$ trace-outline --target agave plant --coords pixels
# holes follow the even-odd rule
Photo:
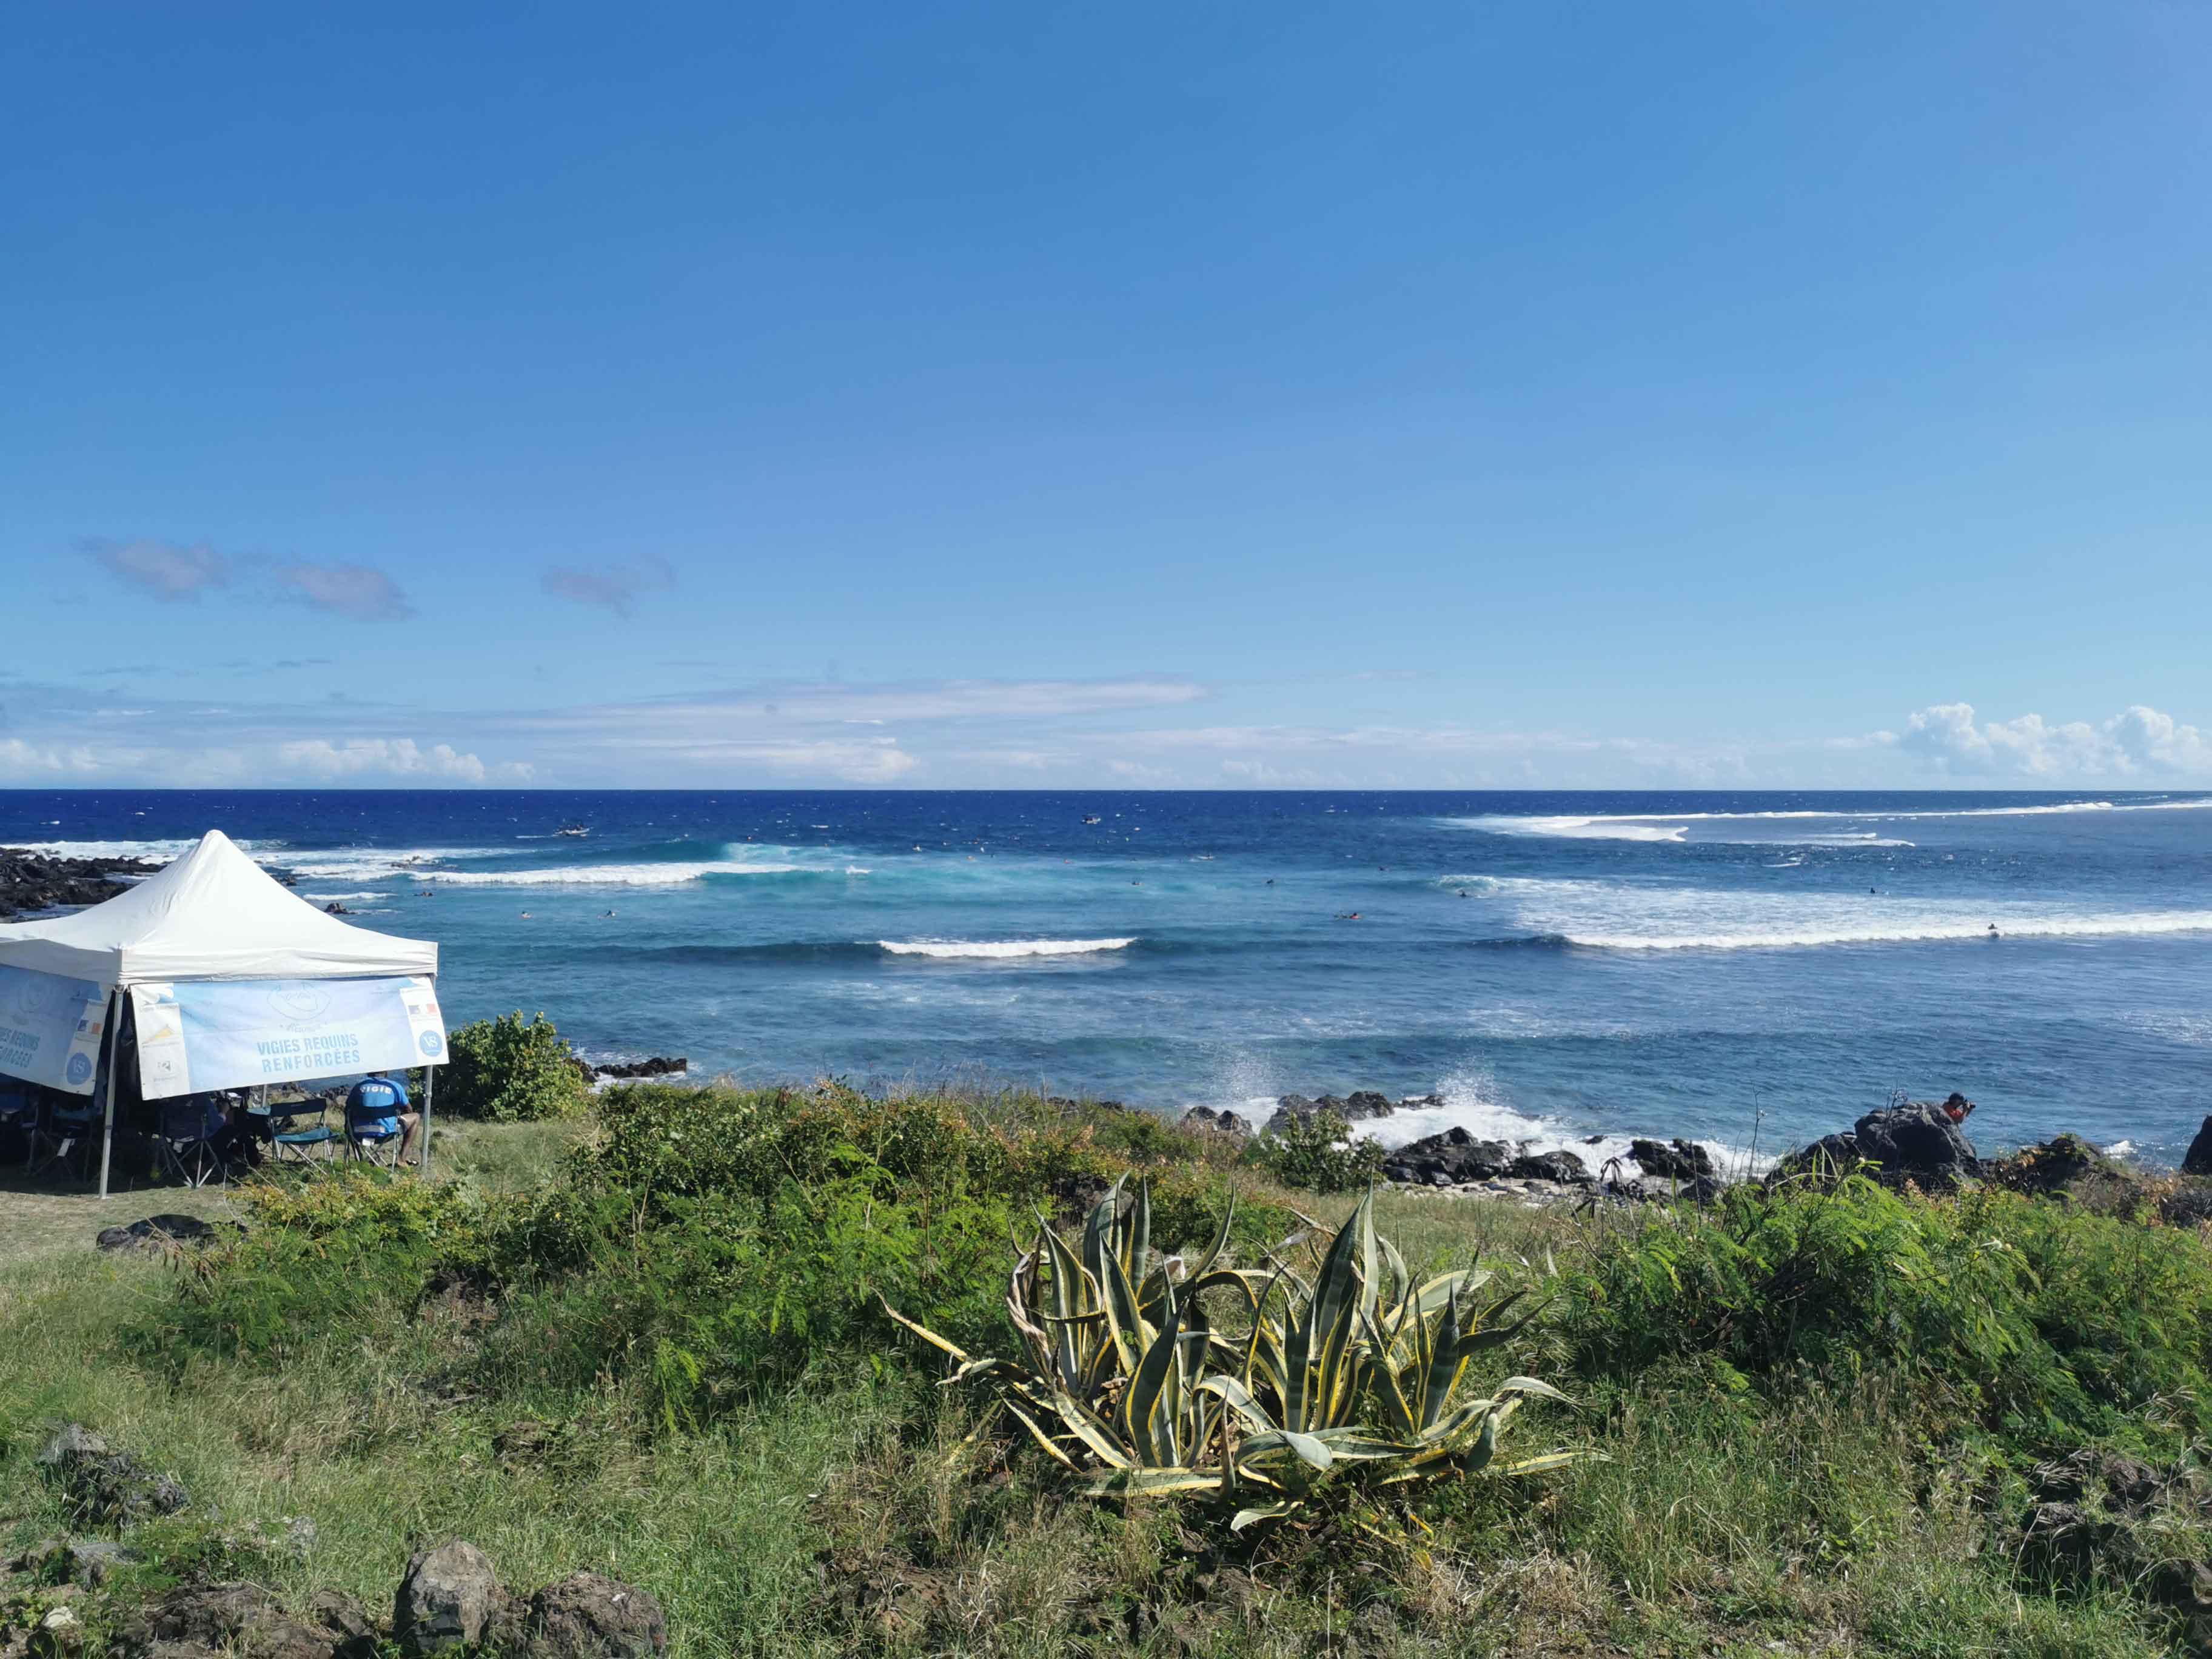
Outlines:
[[[1116,1185],[1088,1215],[1079,1251],[1040,1216],[1036,1241],[1017,1258],[1006,1303],[1027,1361],[975,1357],[890,1309],[891,1316],[956,1362],[951,1382],[986,1382],[1041,1449],[1092,1495],[1201,1492],[1257,1500],[1237,1511],[1232,1527],[1296,1512],[1326,1480],[1364,1465],[1375,1485],[1393,1485],[1459,1472],[1533,1473],[1566,1462],[1571,1452],[1497,1464],[1497,1438],[1524,1398],[1564,1396],[1535,1378],[1512,1376],[1484,1398],[1459,1396],[1471,1356],[1509,1340],[1533,1315],[1499,1323],[1526,1291],[1484,1300],[1489,1272],[1474,1267],[1415,1285],[1397,1250],[1374,1230],[1371,1191],[1328,1244],[1310,1284],[1275,1253],[1267,1270],[1227,1264],[1234,1201],[1212,1247],[1195,1267],[1151,1249],[1149,1190]],[[1208,1296],[1243,1325],[1226,1335],[1208,1320]]]

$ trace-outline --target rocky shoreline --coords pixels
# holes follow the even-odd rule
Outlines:
[[[1751,1177],[1720,1168],[1706,1148],[1686,1139],[1633,1138],[1625,1157],[1607,1158],[1597,1170],[1572,1149],[1535,1150],[1534,1142],[1482,1139],[1458,1126],[1389,1150],[1380,1165],[1382,1180],[1410,1193],[1515,1200],[1530,1204],[1670,1201],[1712,1202],[1731,1182]],[[1828,1179],[1862,1171],[1886,1185],[1944,1193],[1990,1172],[1960,1127],[1976,1108],[1955,1091],[1943,1102],[1899,1099],[1858,1119],[1850,1130],[1831,1134],[1778,1159],[1759,1179]],[[1372,1123],[1406,1110],[1433,1110],[1446,1103],[1436,1094],[1393,1099],[1376,1091],[1356,1091],[1342,1097],[1285,1095],[1256,1134],[1273,1136],[1327,1112],[1349,1125]],[[1242,1139],[1256,1133],[1249,1121],[1235,1112],[1199,1107],[1185,1114],[1184,1126]],[[2208,1119],[2204,1163],[2212,1170],[2212,1119]]]
[[[64,858],[12,848],[0,848],[0,921],[40,913],[94,905],[116,896],[128,884],[125,878],[153,874],[161,867],[159,863],[127,858],[94,859]]]

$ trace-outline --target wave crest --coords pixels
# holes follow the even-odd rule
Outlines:
[[[1133,937],[1083,939],[1041,939],[1003,941],[931,940],[909,941],[877,940],[879,949],[893,956],[919,956],[935,958],[1006,959],[1020,957],[1069,956],[1125,949],[1137,942]]]

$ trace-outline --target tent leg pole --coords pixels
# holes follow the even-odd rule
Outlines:
[[[113,994],[109,1009],[108,1031],[105,1034],[108,1050],[108,1067],[104,1088],[105,1105],[99,1188],[99,1197],[104,1200],[109,1196],[109,1188],[115,1111],[116,1068],[119,1056],[119,1030],[125,993],[119,986]]]
[[[422,1137],[422,1144],[419,1154],[419,1165],[422,1174],[427,1177],[429,1168],[429,1147],[435,1073],[437,1068],[432,1066],[425,1068],[424,1094],[419,1128]]]

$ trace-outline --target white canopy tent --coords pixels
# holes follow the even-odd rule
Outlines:
[[[444,1062],[446,1037],[434,991],[438,946],[349,926],[286,890],[219,831],[209,831],[191,850],[139,884],[101,904],[54,920],[0,926],[0,1072],[74,1094],[91,1094],[106,1077],[100,1191],[106,1196],[114,1121],[113,1067],[125,994],[136,1016],[141,1093],[150,1101],[200,1091]],[[428,1121],[421,1139],[427,1167]]]

